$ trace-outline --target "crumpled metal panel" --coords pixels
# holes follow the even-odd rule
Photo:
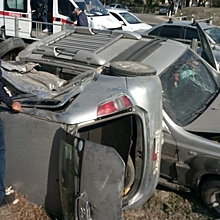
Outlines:
[[[57,94],[57,92],[66,80],[61,79],[53,74],[43,71],[38,71],[33,67],[38,66],[30,63],[30,64],[15,65],[12,63],[8,62],[3,62],[2,76],[3,78],[7,83],[9,85],[23,93],[26,93],[35,95],[40,98],[44,99],[51,98]],[[7,68],[7,71],[3,70]]]
[[[35,68],[33,67],[36,67],[40,65],[37,63],[30,62],[26,63],[19,61],[8,61],[6,62],[2,60],[2,64],[1,65],[5,70],[10,71],[16,71],[20,73],[25,73],[29,72]]]

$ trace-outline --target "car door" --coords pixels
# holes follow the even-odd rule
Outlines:
[[[104,220],[121,219],[122,215],[122,200],[124,185],[124,181],[125,165],[122,159],[114,148],[81,139],[75,136],[70,135],[66,137],[65,143],[62,148],[60,156],[60,183],[61,201],[64,215],[64,219],[70,219],[91,220],[89,219]]]
[[[183,42],[186,43],[190,44],[192,39],[197,39],[198,41],[200,40],[199,37],[198,33],[196,29],[197,28],[193,28],[187,27],[185,28],[184,39],[187,40]]]
[[[200,38],[201,43],[202,51],[201,55],[203,59],[205,59],[212,67],[218,71],[219,71],[219,67],[215,58],[213,51],[212,51],[210,43],[205,33],[199,24],[198,22],[196,25],[198,32],[198,34]]]
[[[159,27],[152,30],[153,31],[148,32],[148,35],[161,36],[159,37],[174,38],[181,39],[183,35],[183,31],[184,31],[183,27],[178,25],[168,25],[164,24],[166,25],[160,26]]]
[[[122,26],[122,29],[125,31],[130,31],[131,29],[131,28],[127,26],[127,22],[124,20],[126,19],[124,19],[119,15],[118,14],[111,11],[110,13],[119,21]]]

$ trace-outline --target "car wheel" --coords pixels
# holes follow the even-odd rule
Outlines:
[[[135,177],[135,170],[133,162],[130,156],[128,158],[127,164],[125,177],[124,184],[124,188],[125,190],[129,188],[130,188],[134,181]]]
[[[144,76],[148,76],[155,75],[156,73],[156,69],[153,67],[149,65],[143,64],[138,62],[128,61],[116,61],[118,62],[113,62],[111,63],[109,71],[111,75],[118,76],[127,76],[131,77]]]
[[[203,184],[201,188],[201,195],[202,199],[205,204],[206,205],[213,210],[218,217],[220,217],[220,178],[208,178]]]
[[[25,42],[20,38],[16,37],[12,37],[10,38],[5,40],[0,43],[0,57],[2,58],[7,54],[10,52],[15,51],[13,50],[17,49],[17,53],[18,52],[24,49],[26,46]]]

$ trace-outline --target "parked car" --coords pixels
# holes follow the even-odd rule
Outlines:
[[[139,19],[133,14],[129,12],[121,10],[115,10],[109,9],[108,11],[120,22],[122,26],[122,30],[127,31],[147,30],[151,28],[152,28],[152,26],[143,22]]]
[[[191,7],[198,7],[199,6],[199,2],[192,2]]]
[[[116,3],[112,3],[108,5],[107,4],[106,9],[116,9],[129,11],[129,10],[125,5]]]
[[[115,146],[111,141],[119,142],[120,139],[122,144],[116,144],[118,150],[130,149],[129,144],[133,145],[129,154],[135,170],[135,181],[130,181],[131,189],[123,198],[122,207],[125,209],[138,207],[146,201],[146,197],[152,189],[145,181],[146,175],[144,165],[149,162],[145,154],[146,146],[142,144],[142,136],[146,130],[151,129],[143,120],[132,120],[132,125],[136,126],[133,133],[128,131],[131,124],[120,121],[106,130],[101,127],[105,125],[105,117],[97,118],[96,114],[88,114],[94,117],[85,116],[90,109],[97,109],[98,104],[102,97],[114,97],[114,94],[124,94],[122,84],[127,86],[140,85],[125,93],[129,99],[146,109],[147,105],[155,118],[154,102],[157,96],[157,88],[150,87],[151,94],[146,89],[151,78],[136,83],[128,79],[126,69],[141,76],[142,72],[140,68],[131,68],[128,62],[139,62],[148,66],[150,75],[155,73],[149,65],[155,68],[162,84],[163,94],[163,121],[164,141],[161,160],[161,175],[168,181],[195,190],[207,206],[211,208],[220,216],[219,198],[220,186],[220,139],[219,114],[220,92],[220,77],[217,64],[206,36],[198,23],[197,29],[200,36],[202,48],[201,57],[187,45],[170,39],[150,36],[142,36],[134,32],[92,30],[87,28],[77,27],[71,32],[65,31],[50,36],[32,44],[18,54],[19,61],[28,63],[33,62],[39,64],[42,69],[49,70],[58,76],[69,78],[91,68],[104,68],[106,72],[92,78],[81,76],[76,76],[73,82],[79,88],[72,94],[76,94],[75,98],[71,99],[71,93],[65,94],[66,100],[74,100],[73,111],[69,111],[68,104],[64,105],[64,109],[52,110],[51,104],[58,103],[55,95],[52,103],[50,98],[43,102],[35,102],[36,89],[29,89],[25,83],[18,87],[18,80],[13,78],[7,79],[4,75],[4,80],[12,85],[7,89],[15,94],[13,87],[24,93],[22,105],[28,104],[24,116],[37,118],[30,126],[30,130],[38,118],[43,118],[45,123],[49,120],[59,120],[64,123],[61,129],[71,134],[66,136],[65,152],[61,158],[65,158],[60,161],[61,170],[59,181],[61,185],[61,203],[66,211],[74,208],[67,194],[74,195],[76,187],[70,188],[72,182],[77,186],[78,180],[71,175],[67,182],[68,173],[78,173],[78,169],[67,171],[69,167],[73,167],[71,158],[77,158],[77,152],[75,157],[68,151],[73,142],[75,137],[97,143],[94,139],[99,140],[99,134],[111,142],[100,142],[105,145]],[[20,129],[18,133],[12,131],[13,126],[20,126],[19,119],[6,127],[6,136],[7,144],[11,150],[9,155],[11,163],[16,163],[15,158],[20,161],[25,161],[25,156],[22,150],[22,157],[18,156],[18,143],[16,135],[23,136]],[[98,197],[87,196],[87,191],[78,196],[78,200],[95,211],[93,204]],[[87,175],[83,175],[83,179],[88,177],[88,183],[91,187],[98,177],[102,178],[103,172],[99,175],[93,170]],[[111,62],[126,61],[126,65],[119,64],[118,69],[112,72]],[[41,125],[38,131],[32,129],[33,138],[31,140],[35,142],[34,135],[44,133]],[[7,121],[16,116],[3,113],[0,117]],[[102,126],[94,127],[94,132],[87,132],[95,122],[100,122]],[[152,97],[146,106],[139,104],[146,97]],[[81,126],[89,126],[89,129],[77,129],[79,120]],[[91,152],[87,158],[92,162],[95,153]],[[57,186],[57,178],[55,174],[51,180]],[[135,111],[128,111],[124,114],[139,114]],[[55,159],[51,161],[52,168],[57,163]],[[91,184],[89,177],[91,172],[94,177]],[[96,190],[90,188],[89,192],[96,194]],[[82,119],[76,120],[74,116],[80,115]],[[25,132],[24,139],[29,137],[29,133]],[[124,141],[131,137],[124,148]],[[79,141],[76,139],[76,145],[80,150]],[[94,87],[87,86],[92,80]],[[71,122],[66,121],[67,116],[71,117]],[[37,95],[47,94],[44,90]],[[114,78],[117,74],[125,77]],[[141,131],[140,137],[134,133]],[[86,85],[89,92],[83,91]],[[144,130],[138,128],[142,123]],[[33,184],[36,178],[29,180]],[[94,99],[95,105],[89,104]],[[17,175],[24,172],[23,168]],[[26,178],[21,176],[21,182]],[[70,123],[74,126],[65,126]],[[96,170],[102,169],[99,165]],[[109,103],[109,107],[115,107]],[[43,108],[43,104],[49,106]],[[49,133],[52,129],[46,129]],[[10,178],[15,179],[14,174]],[[93,164],[88,164],[93,168]],[[143,187],[140,191],[138,187]],[[29,189],[32,185],[25,188]]]
[[[169,5],[162,5],[161,7],[160,5],[159,11],[159,15],[168,15],[171,9],[171,6]]]
[[[141,34],[146,35],[151,35],[163,37],[174,38],[180,40],[181,42],[190,44],[190,43],[193,38],[198,40],[199,41],[201,40],[200,39],[197,28],[196,23],[188,20],[177,21],[175,20],[171,20],[167,22],[163,22],[146,31],[142,31]],[[220,63],[220,28],[214,25],[208,24],[210,23],[200,22],[200,25],[204,32],[206,33],[212,48],[215,56],[218,63]]]

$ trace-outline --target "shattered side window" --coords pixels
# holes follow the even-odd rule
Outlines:
[[[177,125],[183,126],[187,125],[206,109],[212,99],[213,96],[215,96],[218,89],[217,85],[213,77],[211,72],[198,56],[190,50],[186,50],[188,51],[176,62],[166,70],[162,74],[160,78],[162,83],[163,93],[163,105],[166,112]]]

